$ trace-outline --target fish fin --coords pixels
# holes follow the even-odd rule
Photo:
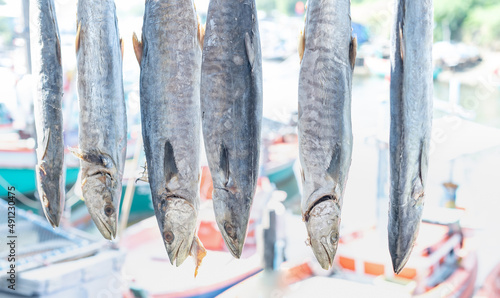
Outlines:
[[[76,157],[79,159],[83,159],[83,153],[77,148],[68,147],[69,151]]]
[[[205,26],[201,24],[200,18],[198,14],[197,16],[198,28],[198,33],[197,35],[199,43],[201,49],[203,49],[204,38],[205,34]]]
[[[307,13],[304,18],[304,26],[299,33],[298,42],[298,49],[299,59],[299,63],[301,63],[305,49],[305,29],[307,18]],[[308,1],[306,1],[305,8],[304,6],[305,11],[307,11]]]
[[[42,164],[37,165],[37,168],[45,175],[47,174],[44,168],[44,163],[40,163]]]
[[[425,187],[425,183],[427,175],[428,169],[428,147],[425,137],[421,142],[420,163],[420,169],[419,177],[421,181],[422,187]]]
[[[60,42],[59,34],[56,34],[56,55],[58,59],[59,65],[62,65],[61,53],[61,49]]]
[[[298,52],[300,60],[300,62],[302,61],[305,48],[305,29],[300,31],[298,41]]]
[[[357,37],[355,36],[351,38],[351,42],[349,48],[349,57],[351,65],[351,68],[354,69],[357,52]]]
[[[147,167],[147,163],[146,162],[143,168],[144,169],[142,173],[139,175],[142,175],[138,178],[137,178],[135,182],[139,181],[139,180],[144,182],[149,183],[149,180]]]
[[[81,159],[85,161],[90,163],[102,165],[106,166],[107,163],[106,162],[102,157],[102,155],[96,152],[92,151],[93,152],[83,153]]]
[[[75,52],[78,53],[80,45],[80,41],[81,25],[81,21],[79,22],[78,23],[76,35],[75,48]]]
[[[404,57],[405,49],[404,45],[403,32],[402,25],[400,24],[399,28],[399,32],[400,48],[400,52],[401,60],[404,61]]]
[[[245,34],[245,43],[248,60],[253,71],[253,66],[255,61],[256,53],[255,54],[256,47],[255,49],[255,44],[247,31]]]
[[[206,32],[206,24],[203,24],[202,27],[203,36],[202,37],[202,44],[204,44],[204,40]]]
[[[165,182],[168,184],[171,179],[178,174],[178,168],[176,164],[174,152],[173,148],[169,140],[168,139],[165,143],[164,160],[164,168]]]
[[[190,255],[194,257],[195,264],[196,266],[194,276],[195,277],[197,276],[199,267],[200,267],[203,259],[206,256],[207,252],[199,238],[195,235],[191,246],[189,255]]]
[[[87,181],[87,178],[84,178],[81,182],[81,186],[82,190],[85,185]],[[81,200],[84,201],[86,200],[84,198],[82,194],[81,196]]]
[[[140,66],[141,64],[142,54],[143,50],[143,46],[142,42],[139,41],[135,32],[133,34],[132,40],[133,38],[133,46],[136,58],[139,64]]]
[[[225,186],[227,186],[229,182],[230,173],[229,166],[229,154],[227,149],[224,144],[221,145],[220,154],[220,167],[225,176]]]
[[[39,161],[43,160],[47,153],[51,132],[50,128],[49,128],[44,131],[43,141],[42,139],[42,144],[38,144],[38,147],[36,151],[37,155]]]
[[[75,156],[80,159],[86,162],[103,166],[107,168],[109,168],[114,165],[111,159],[111,158],[103,154],[96,150],[93,150],[89,152],[83,152],[82,150],[75,148],[69,148],[70,152]]]
[[[120,47],[122,60],[123,60],[124,54],[124,43],[122,38],[120,38]]]

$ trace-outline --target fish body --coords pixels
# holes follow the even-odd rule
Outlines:
[[[344,192],[350,166],[353,140],[351,122],[351,101],[352,77],[356,52],[356,39],[351,37],[350,0],[333,0],[327,1],[309,0],[304,31],[299,38],[299,54],[302,58],[300,67],[298,96],[299,104],[298,117],[299,153],[302,170],[303,193],[301,203],[302,214],[308,233],[310,245],[321,266],[326,270],[332,265],[339,239],[340,218]]]
[[[79,150],[75,153],[80,159],[82,187],[82,191],[86,206],[94,222],[101,233],[107,240],[116,236],[117,222],[121,197],[123,174],[127,141],[127,126],[122,75],[122,43],[119,36],[115,5],[113,0],[79,0],[77,10],[77,33],[76,44],[78,79],[78,87],[80,111],[79,120]]]
[[[53,0],[37,0],[31,2],[30,8],[31,30],[30,28],[31,43],[32,71],[35,82],[35,93],[34,104],[37,138],[37,158],[36,173],[39,195],[44,213],[53,227],[58,227],[65,201],[64,190],[64,154],[62,106],[63,86],[60,41],[56,15]]]
[[[428,155],[431,131],[433,87],[432,60],[433,25],[433,7],[432,0],[421,0],[415,1],[397,0],[395,4],[395,18],[392,31],[391,44],[391,81],[390,92],[391,114],[390,145],[390,160],[391,182],[388,232],[389,238],[389,248],[395,273],[400,273],[408,259],[417,236],[422,214],[424,202],[424,188],[427,174],[428,162]]]
[[[239,258],[245,241],[250,211],[258,177],[262,107],[262,67],[260,41],[255,0],[234,1],[230,0],[212,0],[209,4],[204,42],[201,81],[201,93],[202,125],[207,157],[214,187],[213,196],[214,211],[217,223],[227,247],[234,257]]]
[[[146,0],[141,43],[134,34],[133,42],[136,54],[141,68],[140,87],[142,129],[147,163],[147,175],[151,190],[154,210],[170,261],[178,266],[192,253],[197,261],[205,250],[196,235],[197,219],[200,203],[199,191],[200,183],[200,155],[201,125],[200,102],[200,78],[202,54],[200,40],[200,28],[193,0]]]

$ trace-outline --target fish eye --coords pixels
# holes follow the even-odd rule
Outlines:
[[[111,216],[114,212],[114,208],[111,206],[107,205],[106,207],[105,205],[104,211],[107,216]]]
[[[224,228],[226,232],[231,238],[235,238],[235,230],[233,226],[227,222],[225,222],[224,227]]]
[[[336,244],[337,243],[339,239],[339,235],[337,231],[336,233],[335,231],[331,233],[330,236],[330,240],[332,244]]]
[[[168,242],[166,243],[171,244],[173,242],[174,238],[175,238],[173,233],[170,231],[168,231],[164,233],[164,239]]]

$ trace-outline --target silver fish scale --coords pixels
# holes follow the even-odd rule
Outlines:
[[[217,223],[226,244],[233,256],[240,258],[245,240],[253,197],[255,193],[258,174],[262,112],[262,69],[260,41],[255,0],[234,1],[230,0],[213,0],[209,4],[203,54],[201,88],[202,125],[207,157],[214,187],[213,197],[214,211]]]
[[[114,2],[110,0],[96,1],[78,0],[77,23],[80,29],[77,35],[77,46],[78,88],[80,109],[79,128],[79,155],[81,162],[82,193],[85,199],[85,203],[94,222],[103,236],[110,240],[116,235],[116,224],[118,216],[122,189],[122,182],[127,142],[127,124],[122,75],[122,54]]]
[[[350,164],[352,151],[351,106],[352,69],[350,65],[349,54],[351,39],[350,19],[349,14],[350,9],[348,1],[309,1],[305,29],[305,49],[300,71],[299,82],[299,141],[300,157],[304,178],[304,190],[302,200],[302,210],[303,216],[322,196],[331,195],[342,207],[342,198]],[[332,158],[336,160],[331,169]]]
[[[78,11],[78,19],[81,23],[81,27],[78,57],[78,76],[80,111],[80,118],[79,141],[81,151],[86,152],[97,150],[109,156],[120,173],[119,182],[120,184],[124,165],[127,138],[126,115],[122,78],[122,62],[114,1],[95,1],[79,0]],[[87,168],[84,161],[82,165],[83,177],[85,177]]]
[[[199,206],[199,179],[200,171],[199,167],[200,145],[200,111],[199,92],[201,61],[201,49],[197,38],[198,26],[196,14],[192,2],[179,0],[162,2],[156,1],[148,1],[146,7],[143,31],[143,54],[141,62],[141,113],[145,149],[148,166],[148,173],[154,202],[158,203],[161,196],[167,193],[184,199],[193,205],[197,213]],[[171,159],[175,162],[178,173],[167,181],[166,177],[170,174],[165,171],[164,165],[167,158]],[[165,148],[167,140],[171,144],[174,156],[166,156]]]
[[[64,156],[62,102],[63,93],[63,79],[59,33],[53,0],[31,1],[30,11],[31,25],[30,33],[31,37],[31,49],[33,72],[35,80],[35,90],[34,107],[37,137],[37,158],[38,162],[37,181],[40,196],[44,210],[51,223],[57,227],[64,205],[64,179],[63,170]]]
[[[391,133],[390,137],[391,169],[391,185],[389,219],[389,246],[395,271],[400,271],[408,259],[414,242],[417,236],[423,209],[424,197],[424,188],[427,172],[428,153],[431,133],[433,84],[432,77],[432,32],[433,24],[432,1],[427,0],[411,1],[401,1],[396,1],[395,8],[396,13],[392,33],[391,66]]]
[[[222,143],[228,149],[231,180],[235,187],[239,190],[236,194],[239,200],[246,200],[249,205],[253,196],[258,175],[258,169],[260,138],[260,126],[262,110],[262,85],[260,53],[260,42],[253,45],[257,47],[253,72],[250,64],[245,45],[245,33],[251,38],[255,35],[259,41],[255,6],[254,1],[211,1],[208,14],[203,57],[202,86],[202,100],[203,130],[207,155],[215,188],[225,188],[226,174],[219,169],[221,149]]]

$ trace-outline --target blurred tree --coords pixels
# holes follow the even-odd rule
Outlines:
[[[500,49],[500,5],[499,0],[434,0],[434,16],[435,22],[434,37],[435,41],[446,40],[459,41],[463,40],[468,41],[485,46],[492,46]],[[387,4],[377,11],[374,11],[364,19],[361,23],[368,25],[369,29],[376,35],[383,36],[388,38],[392,21],[391,13],[392,9],[387,10]],[[297,0],[259,0],[257,3],[258,9],[268,12],[276,10],[286,15],[294,15]],[[351,0],[355,9],[364,5],[385,2],[385,0]]]
[[[12,18],[2,17],[0,17],[0,43],[3,45],[8,46],[12,44],[13,34],[13,29]]]
[[[438,1],[434,1],[434,10],[435,28],[434,32],[436,40],[450,39],[453,40],[460,40],[461,36],[461,28],[466,18],[468,13],[475,3],[482,0],[462,0],[458,1],[454,0],[440,0]]]
[[[267,12],[267,13],[272,11],[276,9],[276,0],[259,0],[261,1],[257,1],[257,9],[263,11]]]
[[[295,13],[295,7],[297,0],[276,0],[276,7],[278,11],[286,15],[294,15]]]
[[[434,2],[434,9],[435,25],[434,36],[436,41],[441,40],[453,40],[458,41],[468,37],[476,42],[479,42],[484,45],[488,45],[496,40],[500,37],[500,31],[499,26],[500,22],[499,15],[499,5],[498,0],[440,0]],[[475,36],[473,35],[481,32],[481,36]]]
[[[276,10],[285,15],[294,15],[295,13],[295,8],[296,2],[299,0],[260,0],[258,1],[257,2],[257,9],[268,13]]]
[[[477,44],[491,47],[496,49],[500,49],[500,3],[483,7],[478,7],[471,11],[464,22],[464,28],[463,30],[464,40]]]

